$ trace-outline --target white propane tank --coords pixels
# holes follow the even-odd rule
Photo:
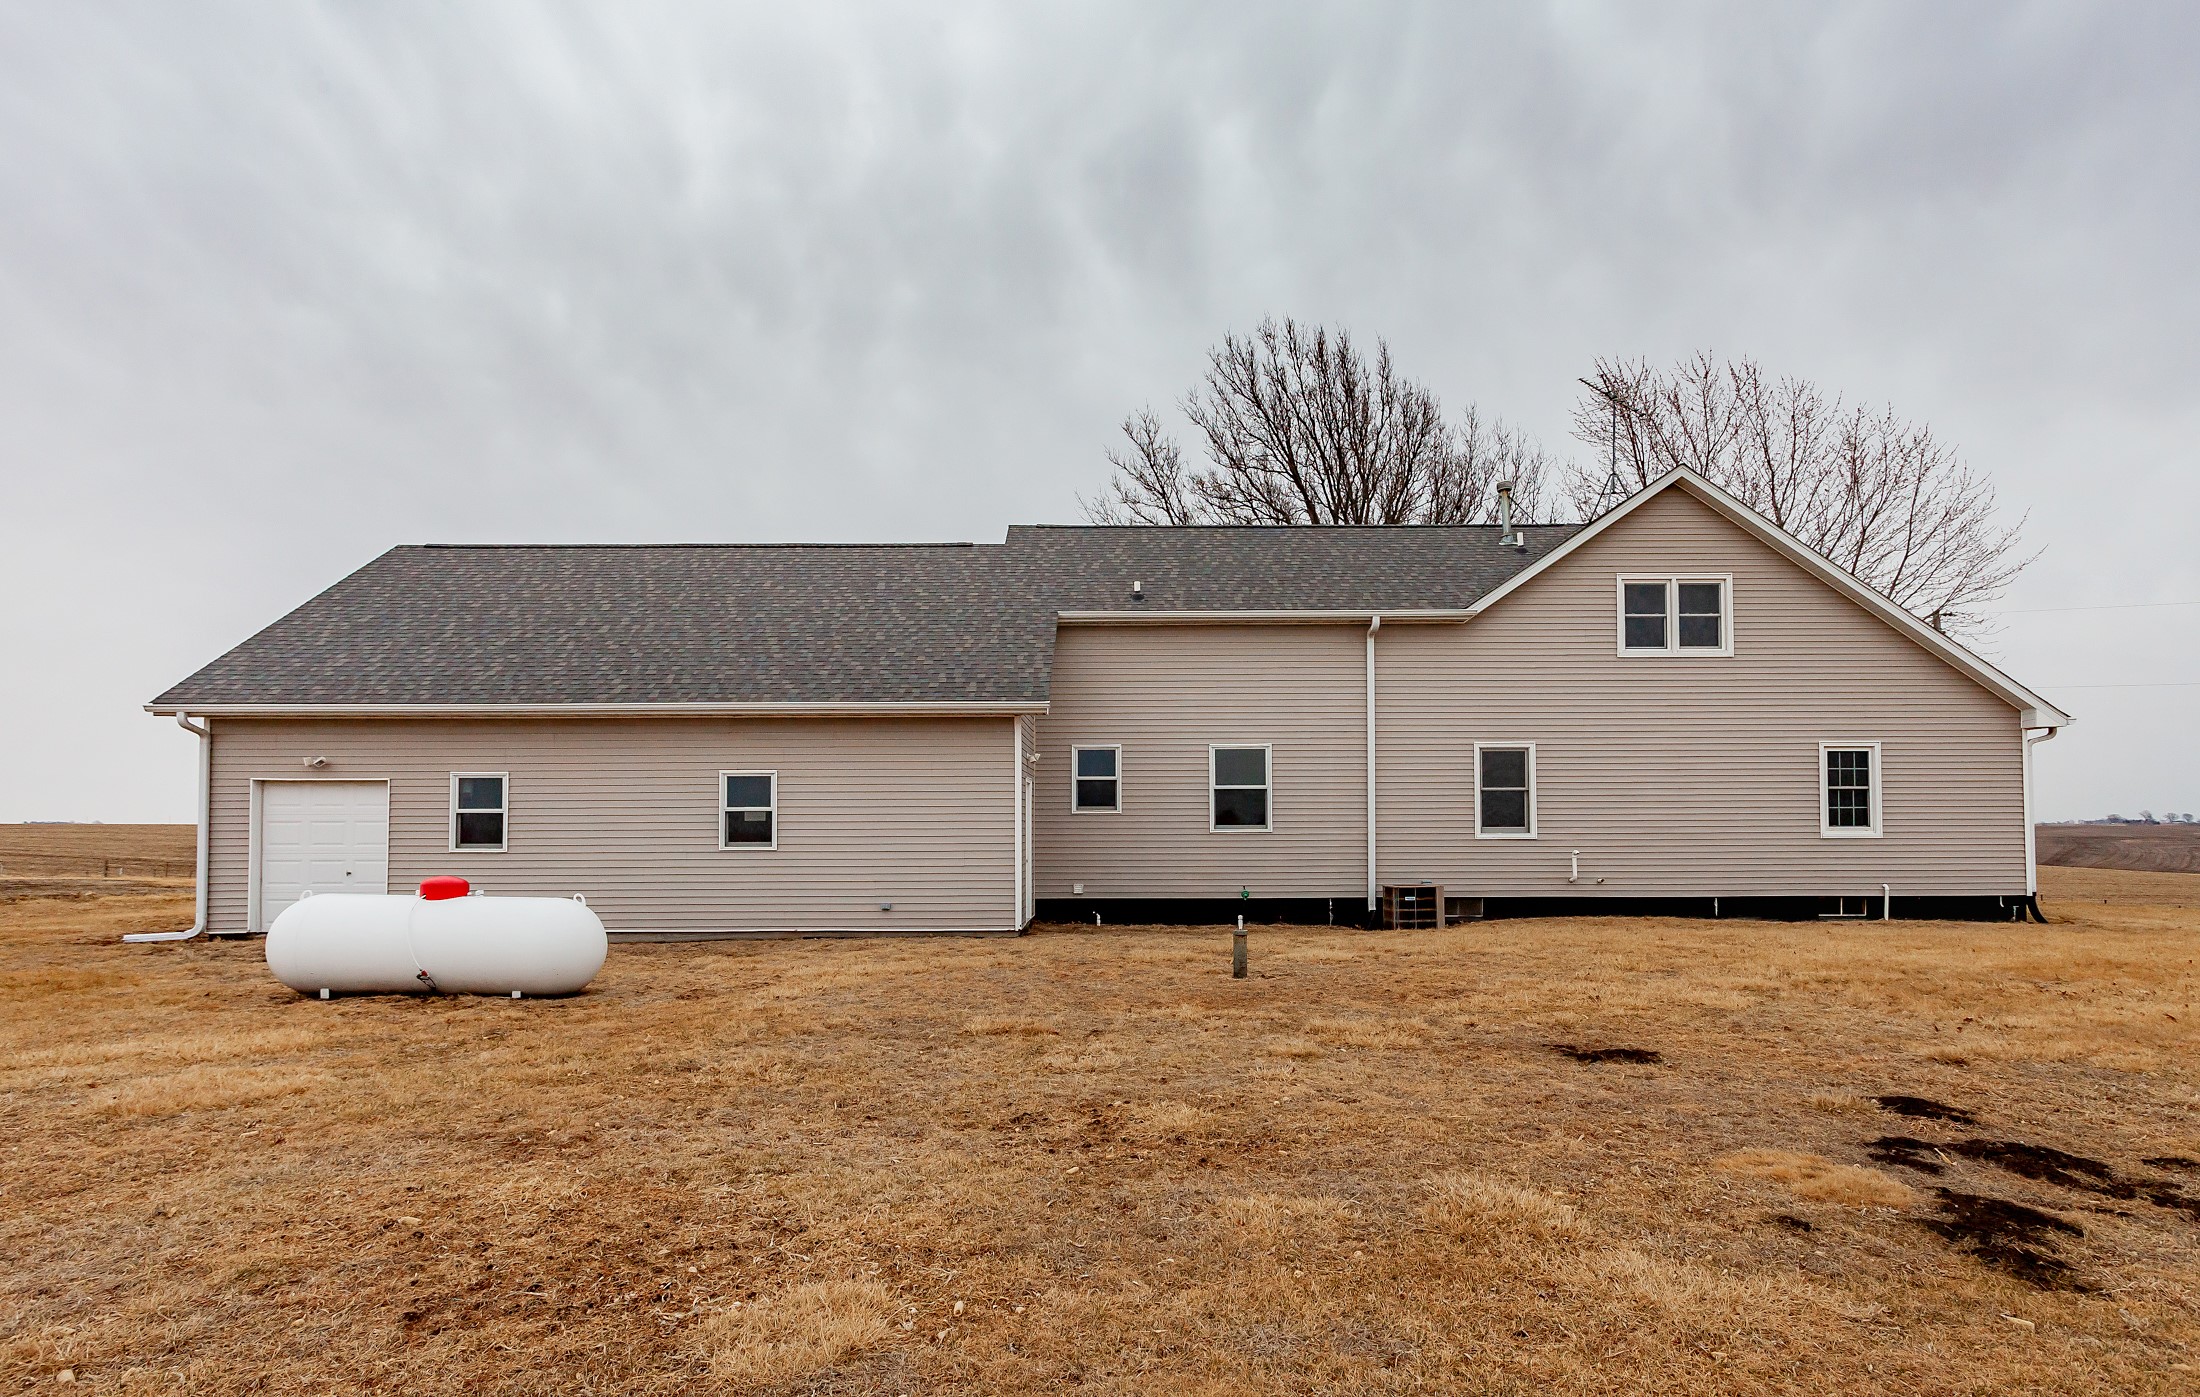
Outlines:
[[[467,993],[534,996],[571,994],[582,990],[606,960],[608,940],[601,920],[580,899],[468,896],[464,879],[436,878],[423,882],[421,895],[325,894],[303,898],[279,914],[265,939],[268,968],[287,986],[303,993]]]

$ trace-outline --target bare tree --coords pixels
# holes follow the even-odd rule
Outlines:
[[[1121,425],[1129,448],[1107,453],[1115,472],[1105,495],[1081,502],[1092,522],[1122,524],[1369,524],[1478,522],[1494,516],[1498,481],[1514,481],[1517,520],[1531,523],[1543,518],[1550,461],[1537,445],[1498,421],[1486,425],[1471,405],[1456,422],[1447,422],[1433,392],[1396,372],[1387,344],[1378,339],[1372,364],[1345,333],[1286,321],[1264,320],[1249,338],[1229,337],[1211,352],[1204,380],[1179,406],[1201,435],[1209,466],[1187,471],[1180,448],[1150,407],[1131,414]]]
[[[1581,518],[1592,519],[1628,494],[1680,465],[1698,471],[1887,597],[1949,632],[1978,634],[1988,627],[1984,609],[2036,555],[2020,552],[2021,525],[1998,522],[1994,489],[1926,426],[1828,396],[1815,385],[1793,377],[1773,380],[1752,360],[1725,361],[1700,353],[1667,371],[1641,361],[1600,360],[1574,412],[1575,437],[1592,447],[1596,463],[1569,467],[1564,491]]]

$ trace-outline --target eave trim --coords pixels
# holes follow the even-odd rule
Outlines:
[[[1061,611],[1056,618],[1059,625],[1155,626],[1160,625],[1366,625],[1372,616],[1379,614],[1385,625],[1462,623],[1472,619],[1474,611],[1468,608],[1429,608],[1396,610],[1386,607],[1352,609],[1119,611]]]
[[[1045,701],[848,701],[799,703],[631,703],[469,704],[316,704],[154,703],[143,706],[146,712],[161,715],[184,713],[209,717],[565,718],[570,717],[696,716],[1003,716],[1047,713],[1049,706]]]

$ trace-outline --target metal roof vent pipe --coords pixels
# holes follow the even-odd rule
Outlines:
[[[1520,549],[1525,549],[1526,543],[1524,535],[1515,528],[1514,515],[1513,483],[1508,480],[1499,482],[1497,486],[1500,535],[1499,546]]]

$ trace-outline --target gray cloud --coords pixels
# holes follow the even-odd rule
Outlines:
[[[2199,92],[2183,71],[2200,23],[2185,7],[1490,7],[1182,7],[256,6],[0,8],[0,653],[7,655],[0,818],[188,818],[190,745],[135,704],[391,542],[426,539],[994,539],[1009,521],[1071,518],[1124,409],[1177,395],[1213,339],[1276,311],[1378,332],[1437,390],[1561,439],[1575,378],[1600,353],[1742,352],[1931,421],[1992,472],[2047,552],[2011,606],[2200,599],[2193,472]],[[2200,689],[2070,690],[2082,725],[2042,754],[2047,813],[2200,807],[2200,751],[2185,720]],[[2000,657],[2037,684],[2200,678],[2200,608],[2011,617]]]

